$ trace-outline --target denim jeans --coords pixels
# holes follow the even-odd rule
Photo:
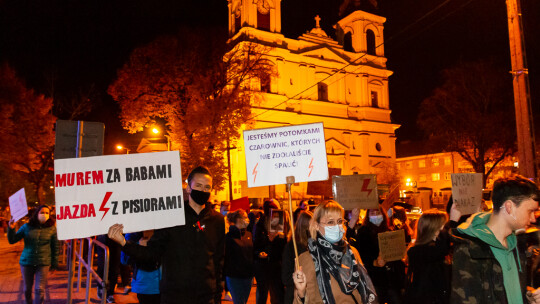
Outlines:
[[[35,297],[33,303],[38,304],[44,303],[45,297],[45,288],[47,284],[48,274],[49,270],[49,266],[21,266],[21,271],[24,282],[24,291],[26,302],[28,304],[32,304],[32,288],[34,285],[34,277],[35,279]]]
[[[248,300],[250,294],[252,283],[253,278],[242,278],[226,277],[226,283],[231,294],[234,304],[246,304]]]

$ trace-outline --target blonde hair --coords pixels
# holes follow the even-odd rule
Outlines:
[[[313,213],[313,217],[310,221],[309,231],[312,239],[315,239],[317,236],[318,226],[320,223],[321,218],[329,214],[339,214],[342,218],[344,215],[344,210],[338,202],[331,200],[320,204],[316,207]]]
[[[421,245],[426,244],[433,240],[435,235],[447,221],[448,219],[446,212],[443,212],[436,209],[431,209],[424,212],[419,219],[416,226],[416,240],[415,245]]]

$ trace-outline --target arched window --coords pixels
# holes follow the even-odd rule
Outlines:
[[[319,82],[318,85],[318,100],[323,101],[328,101],[328,88],[327,84],[323,83],[324,82]]]
[[[266,74],[264,74],[264,75],[260,77],[260,91],[263,92],[267,93],[271,93],[271,79],[270,75]]]
[[[240,14],[236,14],[238,15],[235,15],[235,33],[239,33],[238,32],[240,29],[242,25],[241,24],[241,18]]]
[[[352,44],[352,34],[353,33],[349,32],[344,35],[344,39],[343,46],[344,50],[350,52],[354,52],[354,50]]]
[[[375,35],[373,31],[368,29],[366,32],[366,33],[367,53],[371,55],[376,55],[376,42]]]

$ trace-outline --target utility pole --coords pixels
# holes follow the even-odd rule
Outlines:
[[[523,176],[537,180],[535,144],[534,128],[531,105],[527,64],[526,59],[525,44],[522,29],[522,17],[520,0],[506,0],[507,9],[510,47],[514,96],[517,133],[519,164],[519,172]]]

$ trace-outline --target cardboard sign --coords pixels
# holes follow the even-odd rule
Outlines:
[[[170,227],[185,224],[184,208],[179,151],[102,156],[55,160],[55,185],[58,240],[62,240],[88,237],[107,233],[110,226],[116,223],[123,224],[125,233]]]
[[[404,230],[400,229],[399,230],[380,233],[378,234],[379,248],[379,252],[381,256],[386,262],[393,261],[401,260],[405,256],[406,252],[406,248],[405,235]]]
[[[452,188],[452,196],[453,202],[458,210],[464,215],[472,214],[480,211],[481,207],[482,193],[482,173],[460,173],[458,174],[451,174]]]
[[[270,233],[275,232],[283,232],[284,230],[284,214],[283,210],[274,209],[270,209],[270,213],[269,228],[268,230]]]
[[[242,209],[247,212],[251,211],[250,210],[250,205],[248,197],[244,197],[230,201],[230,212],[234,211],[238,209]]]
[[[26,189],[22,188],[14,194],[9,197],[9,203],[11,215],[16,223],[16,221],[18,221],[22,218],[28,214],[28,208],[26,199],[25,190]]]
[[[282,184],[286,184],[286,176],[295,176],[295,183],[323,180],[328,179],[328,171],[323,123],[314,123],[312,124],[296,125],[292,126],[250,130],[245,130],[243,134],[245,149],[247,177],[248,187],[253,187]]]
[[[356,174],[354,175],[350,175],[332,176],[332,191],[334,196],[334,200],[338,202],[345,210],[351,210],[355,208],[366,209],[379,209],[379,201],[378,196],[376,175],[372,174]]]

